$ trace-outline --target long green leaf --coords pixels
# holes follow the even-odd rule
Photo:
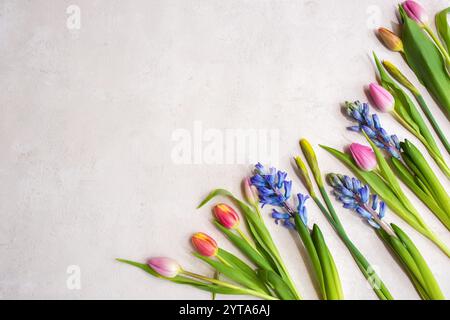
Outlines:
[[[230,267],[219,261],[206,257],[194,252],[193,255],[202,260],[226,277],[247,288],[264,293],[271,294],[266,287],[261,286],[261,282],[257,279],[250,277],[245,273],[236,268]]]
[[[221,248],[219,248],[217,255],[217,256],[221,258],[231,265],[233,267],[238,269],[242,272],[247,274],[247,276],[252,277],[257,277],[256,271],[252,269],[249,265],[233,254]]]
[[[426,186],[422,184],[421,180],[417,177],[412,176],[402,163],[394,157],[390,159],[393,166],[396,170],[397,174],[400,178],[416,195],[442,222],[445,225],[449,228],[448,223],[448,218],[446,212],[441,209],[433,197],[423,190],[427,190]]]
[[[173,278],[169,278],[163,277],[158,274],[146,264],[124,259],[115,259],[118,261],[127,264],[131,265],[138,268],[155,277],[170,281],[179,284],[189,285],[205,291],[208,291],[214,293],[234,295],[239,295],[246,294],[242,292],[242,291],[230,288],[229,288],[214,284],[209,284],[182,276],[177,276]]]
[[[334,261],[324,240],[323,235],[318,226],[315,223],[311,234],[313,242],[318,254],[323,273],[323,276],[327,294],[327,300],[340,300],[344,299],[341,284],[337,270]]]
[[[437,177],[421,153],[412,143],[405,139],[405,142],[401,144],[402,148],[404,151],[414,163],[420,171],[424,177],[423,181],[425,181],[431,186],[431,191],[434,195],[434,197],[437,201],[447,213],[450,212],[450,199],[446,191],[439,181]]]
[[[219,230],[226,235],[229,240],[249,259],[259,267],[265,269],[271,270],[272,268],[270,264],[262,255],[251,246],[243,239],[234,233],[230,230],[224,227],[218,222],[213,222]]]
[[[382,229],[378,229],[377,232],[378,234],[385,242],[391,249],[397,258],[397,260],[402,268],[410,279],[416,290],[423,300],[427,300],[428,298],[427,288],[425,285],[424,280],[414,260],[402,242],[396,236],[392,236],[388,234]]]
[[[445,68],[445,63],[439,50],[416,22],[409,18],[403,8],[400,6],[400,13],[403,21],[402,36],[405,57],[409,65],[423,85],[426,87],[446,113],[448,118],[450,114],[450,79]]]
[[[303,243],[303,244],[307,251],[310,262],[313,268],[320,292],[321,297],[323,300],[327,300],[327,292],[322,268],[320,259],[315,246],[308,229],[304,224],[298,214],[295,217],[295,225],[298,233]]]
[[[413,259],[419,270],[421,274],[427,289],[428,296],[433,299],[442,300],[446,300],[439,286],[427,264],[423,258],[419,251],[411,240],[403,230],[394,224],[391,225],[394,231],[399,238],[403,243]]]
[[[289,287],[289,286],[279,275],[272,271],[264,270],[260,270],[260,277],[265,281],[269,283],[270,283],[278,297],[283,300],[297,300],[296,296],[293,295]]]
[[[450,7],[449,7],[445,9],[436,14],[435,18],[436,28],[447,49],[447,52],[450,53],[450,24],[449,19],[450,11]]]

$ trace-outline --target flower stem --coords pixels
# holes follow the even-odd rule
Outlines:
[[[447,139],[445,135],[442,131],[432,114],[425,101],[422,95],[418,92],[414,93],[413,93],[422,109],[425,114],[430,122],[435,131],[445,148],[448,153],[450,154],[450,144]]]
[[[447,68],[447,65],[450,65],[450,57],[446,50],[439,39],[434,33],[430,27],[429,25],[425,24],[423,26],[425,30],[430,36],[435,43],[444,59]]]
[[[241,237],[253,248],[258,251],[256,247],[255,246],[255,245],[242,230],[238,227],[237,229],[236,227],[236,230]]]
[[[391,236],[396,237],[396,235],[395,233],[390,226],[383,221],[379,218],[377,213],[370,207],[368,205],[364,204],[363,206],[365,210],[371,214],[372,218],[387,234]]]
[[[226,265],[231,267],[230,263],[218,254],[216,256],[218,260]]]
[[[217,279],[211,278],[194,273],[184,270],[182,270],[181,273],[187,276],[208,282],[232,289],[240,291],[246,294],[255,296],[263,299],[270,300],[278,300],[278,299],[263,293],[258,292],[253,290],[237,286],[231,284]]]
[[[392,111],[392,113],[395,119],[401,124],[417,138],[426,148],[431,157],[432,157],[441,170],[446,176],[446,177],[450,179],[450,170],[446,164],[441,154],[436,153],[436,152],[429,144],[423,136],[418,132],[402,118],[400,114],[399,115],[396,111]]]

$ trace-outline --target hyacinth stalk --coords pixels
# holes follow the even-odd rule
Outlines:
[[[380,120],[376,114],[370,114],[368,104],[357,101],[352,103],[346,103],[346,112],[348,116],[358,123],[358,125],[348,127],[351,131],[364,132],[376,146],[385,151],[389,162],[395,169],[395,173],[440,220],[450,231],[450,199],[446,191],[421,153],[412,143],[407,140],[401,143],[396,135],[389,135],[382,126]]]
[[[375,61],[378,69],[381,81],[381,84],[386,90],[390,92],[395,100],[395,104],[394,109],[391,113],[397,121],[409,131],[426,147],[428,152],[444,174],[450,179],[450,169],[447,165],[431,133],[421,115],[413,102],[409,97],[400,87],[388,74],[376,55],[374,54]]]
[[[385,285],[374,270],[374,269],[364,256],[354,244],[347,234],[335,210],[325,189],[321,173],[316,155],[310,143],[305,139],[300,139],[300,146],[304,156],[314,177],[316,184],[319,189],[321,197],[325,202],[325,206],[316,193],[311,179],[306,166],[300,156],[294,158],[297,165],[300,178],[308,191],[310,196],[344,243],[350,252],[357,265],[364,276],[368,281],[377,296],[382,300],[392,300],[394,299]]]
[[[115,259],[118,261],[138,268],[155,277],[170,281],[177,284],[189,285],[198,289],[215,293],[230,295],[248,295],[258,297],[267,300],[278,300],[277,298],[267,294],[227,282],[188,271],[180,267],[176,275],[169,277],[160,274],[158,269],[152,268],[151,263],[146,264],[124,259]]]
[[[296,288],[276,246],[260,214],[253,208],[245,202],[236,197],[230,192],[224,189],[215,189],[199,204],[198,208],[200,208],[217,196],[222,196],[227,198],[236,203],[240,210],[252,240],[250,244],[248,238],[243,236],[242,232],[238,232],[234,229],[229,229],[218,222],[214,222],[215,225],[228,239],[234,245],[253,263],[259,268],[259,276],[261,277],[274,288],[274,292],[280,299],[289,300],[298,300],[302,299]]]
[[[394,254],[398,257],[399,261],[406,271],[421,298],[425,300],[444,300],[445,298],[428,265],[414,244],[404,231],[394,224],[388,224],[383,219],[386,212],[386,206],[377,194],[371,194],[368,186],[361,183],[358,179],[336,174],[328,174],[327,179],[332,188],[337,200],[341,202],[345,208],[355,211],[374,229],[391,249]]]
[[[382,63],[384,67],[394,79],[410,91],[413,95],[430,122],[434,130],[443,144],[448,154],[450,154],[450,144],[447,139],[434,117],[427,105],[421,93],[409,80],[394,64],[388,61],[384,60]]]
[[[314,224],[311,230],[308,226],[307,210],[305,205],[306,201],[309,197],[302,194],[297,194],[297,206],[294,206],[291,196],[292,181],[287,180],[287,174],[274,168],[265,169],[261,164],[257,164],[254,170],[254,174],[251,178],[252,185],[256,187],[261,205],[269,205],[273,207],[272,216],[277,224],[280,223],[287,228],[296,230],[308,254],[308,257],[315,274],[315,279],[320,292],[321,299],[328,300],[341,300],[344,298],[339,275],[333,258],[329,250],[322,233],[318,225]]]

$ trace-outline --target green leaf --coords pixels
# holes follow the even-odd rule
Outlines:
[[[309,231],[307,227],[306,227],[301,219],[297,213],[295,216],[295,225],[298,233],[303,243],[303,244],[307,251],[310,262],[313,268],[320,292],[321,297],[323,300],[327,300],[327,292],[322,268],[320,259],[315,247]]]
[[[322,268],[324,281],[328,300],[341,300],[344,298],[343,294],[340,280],[334,261],[324,240],[323,235],[318,226],[314,223],[313,229],[311,235],[320,260],[320,263]]]
[[[252,277],[257,277],[255,270],[252,269],[249,265],[233,254],[221,248],[219,248],[217,255],[228,263],[233,267],[238,269],[242,272],[247,274],[247,276]]]
[[[433,194],[436,200],[446,212],[450,212],[450,199],[446,191],[439,181],[437,177],[421,153],[412,143],[405,139],[405,142],[401,144],[402,148],[404,151],[414,163],[423,176],[422,181],[426,181],[430,186],[430,190]]]
[[[397,237],[388,235],[383,229],[378,229],[377,231],[381,238],[387,243],[399,260],[399,261],[409,277],[418,292],[421,296],[424,291],[426,292],[426,287],[422,276],[418,267],[408,251],[405,247],[403,243]]]
[[[260,277],[266,282],[270,283],[278,297],[283,300],[297,300],[297,299],[292,293],[288,285],[279,275],[272,271],[268,270],[260,270]]]
[[[115,259],[118,261],[127,264],[131,265],[138,268],[155,277],[170,281],[179,284],[189,285],[197,288],[201,290],[208,291],[214,293],[234,295],[239,295],[246,294],[242,292],[242,291],[225,287],[218,285],[213,284],[209,284],[182,276],[177,276],[173,278],[167,278],[161,276],[152,269],[146,264],[143,264],[138,262],[122,259]]]
[[[257,272],[254,270],[247,264],[239,258],[231,253],[223,249],[219,248],[218,253],[217,255],[224,260],[230,265],[234,268],[238,269],[241,272],[247,275],[247,277],[251,279],[256,283],[258,283],[261,288],[264,292],[270,293],[267,289],[266,285],[262,282],[258,276]]]
[[[383,155],[379,149],[371,140],[367,135],[365,135],[366,139],[371,146],[374,152],[377,159],[378,166],[380,169],[382,176],[404,206],[410,214],[411,219],[415,219],[416,222],[425,229],[428,227],[425,224],[420,215],[407,197],[404,193],[396,177]]]
[[[439,50],[431,39],[426,35],[418,24],[408,17],[404,9],[400,7],[400,13],[403,20],[402,37],[405,57],[409,65],[421,82],[434,97],[440,106],[441,106],[448,116],[450,115],[450,79],[445,68],[445,63]]]
[[[266,287],[260,285],[261,283],[258,278],[254,277],[250,277],[245,273],[236,268],[230,267],[219,261],[206,257],[194,252],[193,255],[202,260],[226,277],[247,288],[264,293],[271,294]]]
[[[449,23],[450,7],[449,7],[445,9],[436,14],[435,18],[436,28],[447,49],[447,53],[448,51],[450,54],[450,25]]]
[[[421,182],[420,178],[411,175],[411,174],[401,161],[393,157],[390,159],[393,166],[396,170],[397,174],[400,178],[414,193],[444,224],[449,228],[447,215],[446,212],[441,209],[433,197],[424,190],[428,190],[426,186]]]
[[[243,239],[234,233],[230,230],[224,227],[218,222],[213,222],[219,230],[226,235],[229,240],[249,259],[259,267],[265,269],[271,270],[272,268],[270,264],[262,255],[251,246]]]
[[[415,262],[421,274],[427,289],[428,296],[432,299],[441,300],[445,300],[445,298],[441,291],[439,286],[427,264],[423,258],[419,251],[411,240],[403,230],[394,224],[391,225],[394,231],[399,238],[403,243],[406,248]]]

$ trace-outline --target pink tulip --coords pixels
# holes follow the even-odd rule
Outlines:
[[[244,191],[247,202],[253,205],[257,205],[259,199],[258,192],[255,186],[252,185],[249,177],[245,177],[243,181]]]
[[[199,233],[194,234],[191,238],[192,243],[197,252],[202,255],[206,257],[212,257],[217,255],[218,251],[218,246],[215,240],[207,234],[199,232]]]
[[[371,171],[376,168],[377,164],[376,156],[371,148],[357,143],[352,143],[349,148],[351,154],[354,160],[360,169],[364,170],[365,171]]]
[[[156,257],[148,260],[147,263],[153,270],[162,276],[169,278],[172,278],[178,275],[181,271],[182,270],[180,265],[174,260],[170,258],[162,257]]]
[[[424,24],[428,23],[429,18],[425,10],[422,5],[417,2],[409,0],[404,2],[403,2],[402,6],[403,8],[406,12],[409,17],[415,21],[420,24]]]
[[[395,100],[393,96],[385,89],[381,86],[375,83],[370,83],[369,88],[370,95],[375,105],[380,111],[385,112],[389,112],[393,110],[395,104]]]
[[[238,227],[240,221],[238,215],[233,208],[232,208],[226,204],[221,203],[217,205],[213,208],[213,212],[216,218],[222,226],[223,226],[228,229],[233,229],[237,227]]]

